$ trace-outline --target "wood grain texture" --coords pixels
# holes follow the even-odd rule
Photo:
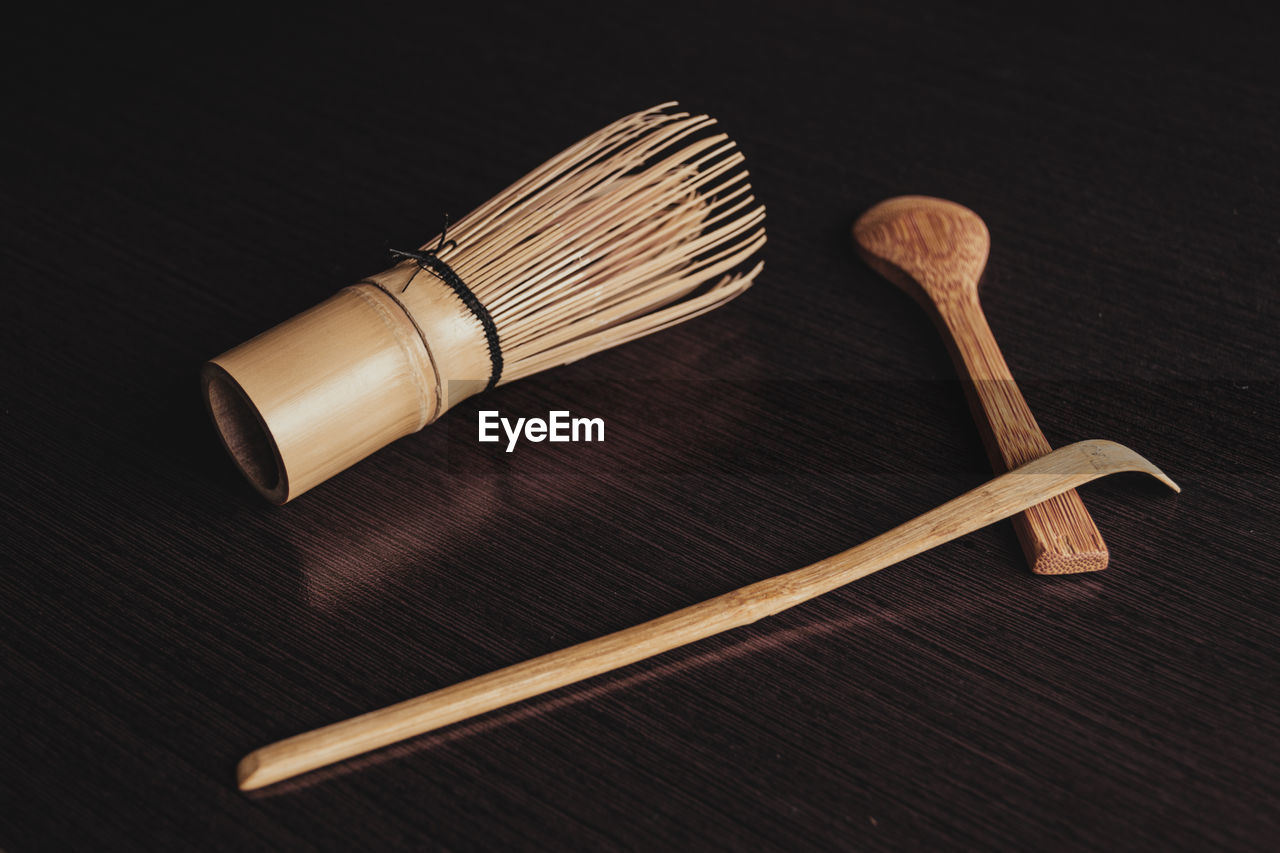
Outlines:
[[[647,6],[652,16],[527,4],[278,13],[176,5],[131,18],[117,6],[15,24],[9,132],[0,137],[5,310],[1,311],[0,666],[0,848],[29,849],[699,849],[1268,850],[1275,844],[1280,783],[1276,458],[1280,160],[1272,21],[1110,4],[1038,22],[1024,3],[994,12],[950,4],[800,3],[777,7]],[[714,115],[741,146],[771,220],[765,272],[740,300],[684,326],[495,391],[489,401],[510,416],[543,416],[552,407],[606,418],[606,442],[499,450],[476,443],[474,400],[283,508],[266,506],[230,465],[203,410],[196,377],[203,360],[328,297],[520,173],[618,114],[671,97]],[[849,243],[851,215],[904,192],[954,198],[981,212],[1000,242],[982,284],[991,324],[1050,443],[1107,435],[1164,464],[1185,492],[1171,499],[1139,480],[1097,482],[1086,496],[1113,554],[1108,572],[1060,577],[1030,575],[1011,529],[998,524],[778,617],[401,745],[277,790],[245,795],[234,789],[235,761],[254,747],[623,628],[837,552],[988,478],[988,464],[945,349],[913,304],[860,262]]]
[[[854,222],[852,235],[860,253],[870,265],[922,305],[941,331],[964,383],[966,395],[995,472],[1009,470],[1044,455],[1051,450],[1000,351],[979,302],[978,285],[989,256],[990,234],[984,222],[971,210],[953,202],[924,196],[900,196],[877,203]],[[1038,574],[1064,574],[1105,569],[1109,558],[1104,541],[1078,494],[1068,492],[1027,510],[1013,521],[1029,564]]]

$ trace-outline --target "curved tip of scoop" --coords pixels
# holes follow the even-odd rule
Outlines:
[[[1132,471],[1145,473],[1160,481],[1174,491],[1180,493],[1182,488],[1159,468],[1144,457],[1124,445],[1108,440],[1097,439],[1078,442],[1069,446],[1078,448],[1090,456],[1094,467],[1100,470],[1113,472]]]

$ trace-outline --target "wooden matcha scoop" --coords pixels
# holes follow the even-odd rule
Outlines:
[[[242,791],[260,788],[631,664],[786,610],[1025,509],[1054,495],[1112,473],[1131,470],[1147,473],[1177,491],[1177,485],[1146,459],[1114,441],[1082,441],[1051,452],[860,545],[806,567],[760,581],[647,622],[371,712],[262,747],[243,758],[236,771]]]
[[[865,262],[921,303],[941,330],[964,383],[971,408],[996,473],[1010,470],[1052,451],[1014,381],[979,305],[978,286],[990,249],[989,232],[982,220],[968,208],[953,202],[922,196],[903,196],[881,202],[864,213],[853,225],[854,241]],[[1076,491],[1072,490],[1032,507],[1013,520],[1032,570],[1040,574],[1060,574],[1102,570],[1108,563],[1108,549]]]

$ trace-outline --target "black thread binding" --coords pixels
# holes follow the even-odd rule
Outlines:
[[[416,262],[419,270],[428,270],[452,289],[462,302],[481,323],[485,336],[491,361],[491,376],[484,390],[491,390],[500,380],[503,368],[503,360],[497,327],[490,313],[471,290],[448,264],[437,256],[445,247],[456,247],[456,241],[444,239],[448,224],[446,219],[446,229],[441,235],[438,245],[432,249],[409,251],[390,249],[392,256],[412,259]],[[416,270],[402,289],[403,293],[417,276]]]

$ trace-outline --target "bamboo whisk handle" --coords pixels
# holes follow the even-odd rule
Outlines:
[[[996,472],[1010,470],[1051,452],[1052,447],[1045,438],[1003,358],[975,294],[939,301],[934,306],[935,318],[943,331],[989,457]],[[1108,549],[1077,491],[1072,490],[1032,507],[1012,520],[1028,561],[1037,574],[1060,574],[1102,570],[1108,565]]]

